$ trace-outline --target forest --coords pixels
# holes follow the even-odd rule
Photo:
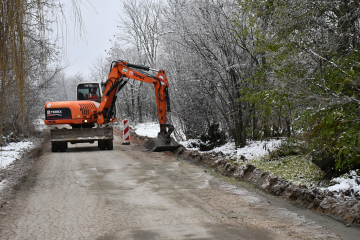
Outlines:
[[[4,144],[11,136],[24,137],[34,134],[33,121],[42,115],[44,103],[48,101],[75,100],[74,86],[86,79],[106,81],[111,61],[120,60],[166,70],[170,82],[171,120],[176,127],[175,138],[200,138],[216,127],[228,141],[234,141],[237,147],[244,147],[249,140],[265,140],[271,138],[284,138],[284,154],[291,154],[293,148],[298,148],[326,169],[348,170],[360,168],[360,2],[353,0],[150,0],[119,0],[123,12],[119,19],[119,25],[106,56],[94,59],[90,76],[81,75],[65,76],[59,60],[62,50],[61,43],[61,33],[54,32],[54,25],[64,25],[61,9],[65,6],[61,1],[13,0],[0,0],[0,135]],[[156,109],[152,86],[139,82],[130,81],[118,96],[117,119],[128,118],[135,122],[156,121]],[[77,0],[72,0],[74,14],[80,16]],[[83,24],[79,16],[78,25]]]

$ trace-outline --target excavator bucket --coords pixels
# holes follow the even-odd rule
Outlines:
[[[149,139],[143,146],[151,151],[156,152],[169,151],[173,151],[180,147],[182,145],[180,145],[171,137],[165,137],[160,133],[159,133],[157,138]]]

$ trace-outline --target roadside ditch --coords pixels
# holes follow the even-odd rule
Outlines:
[[[246,164],[240,165],[236,162],[224,158],[221,153],[207,153],[190,150],[182,147],[173,152],[178,156],[194,160],[194,161],[208,166],[216,171],[229,177],[233,177],[238,180],[247,182],[251,184],[255,187],[269,194],[283,198],[294,204],[318,213],[326,214],[342,222],[348,226],[360,227],[360,199],[346,192],[335,193],[330,191],[324,191],[316,187],[309,188],[305,185],[294,185],[282,178],[276,177],[270,173],[262,171],[251,164]]]

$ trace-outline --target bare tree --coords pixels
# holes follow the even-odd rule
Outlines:
[[[90,81],[101,82],[105,82],[107,79],[109,72],[109,65],[110,65],[105,56],[100,55],[91,63],[91,67],[89,67],[90,72],[90,76],[88,77],[92,80]]]
[[[40,97],[45,97],[48,83],[54,80],[54,74],[60,73],[59,58],[60,50],[58,40],[53,31],[55,25],[61,25],[66,21],[63,17],[64,6],[62,1],[54,0],[47,1],[23,0],[0,0],[0,113],[0,136],[13,132],[16,134],[27,134],[31,129],[31,122],[38,112],[33,110],[44,104]],[[71,0],[75,14],[75,19],[77,26],[83,26],[79,9],[82,0]],[[67,30],[59,28],[61,32]]]
[[[119,31],[116,35],[116,40],[109,52],[108,59],[112,59],[108,62],[110,62],[116,59],[123,59],[129,62],[150,66],[155,69],[157,62],[157,53],[160,41],[161,28],[162,28],[160,16],[161,16],[161,5],[159,1],[139,1],[121,0],[125,14],[120,16],[119,27]],[[139,82],[130,80],[129,82],[119,95],[119,101],[123,107],[119,106],[118,112],[123,117],[127,117],[142,122],[146,119],[154,119],[156,116],[156,106],[152,86]]]
[[[117,35],[118,42],[136,47],[138,53],[137,58],[138,56],[137,62],[143,64],[148,64],[152,67],[156,68],[157,51],[162,31],[161,19],[160,19],[162,7],[161,1],[150,0],[146,1],[132,0],[121,0],[125,14],[120,16],[119,27],[119,32]]]
[[[186,101],[186,104],[179,104],[180,117],[187,126],[189,137],[199,134],[198,129],[202,132],[212,124],[221,123],[222,128],[227,129],[238,146],[244,146],[246,142],[243,111],[243,105],[239,100],[240,81],[246,71],[239,66],[250,61],[248,55],[244,50],[238,40],[237,32],[233,31],[236,27],[232,23],[232,17],[239,9],[236,1],[202,1],[170,1],[164,25],[168,28],[164,31],[166,36],[163,47],[164,56],[168,55],[167,59],[173,59],[178,63],[175,65],[171,64],[173,69],[171,79],[176,79],[176,101],[181,102]],[[182,99],[185,94],[186,98]]]

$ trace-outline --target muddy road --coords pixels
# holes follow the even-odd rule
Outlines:
[[[100,151],[95,144],[82,144],[70,145],[66,153],[51,153],[49,145],[35,165],[28,179],[17,192],[15,198],[0,210],[0,239],[159,239],[342,239],[358,239],[360,230],[352,228],[347,228],[341,223],[294,207],[280,199],[267,196],[242,183],[234,183],[229,179],[218,176],[209,169],[195,165],[187,161],[160,153],[147,152],[142,146],[134,144],[127,146],[120,145],[121,139],[116,137],[113,151]]]

